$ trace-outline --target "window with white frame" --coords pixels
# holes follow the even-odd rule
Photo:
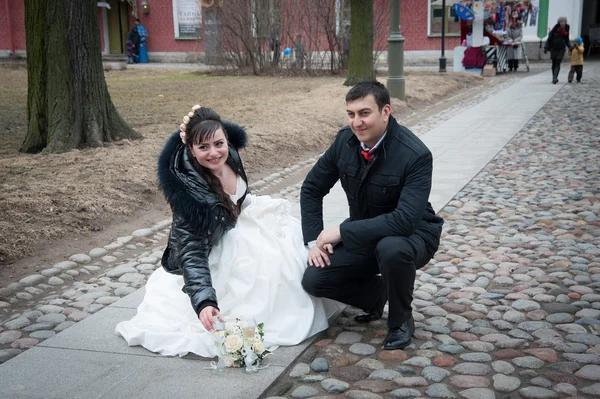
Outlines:
[[[452,1],[447,0],[445,10],[442,10],[442,0],[428,0],[428,17],[428,31],[430,36],[440,36],[442,32],[442,22],[445,17],[445,35],[452,36],[460,36],[460,20],[456,15],[452,6]]]
[[[281,0],[252,0],[251,4],[252,10],[252,29],[254,37],[265,38],[271,38],[271,36],[279,36],[280,34],[279,29],[281,17]]]

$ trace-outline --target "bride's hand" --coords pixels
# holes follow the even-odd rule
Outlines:
[[[213,332],[213,319],[216,315],[220,321],[224,321],[224,320],[220,313],[218,309],[212,306],[207,306],[200,311],[199,315],[199,319],[208,332]]]

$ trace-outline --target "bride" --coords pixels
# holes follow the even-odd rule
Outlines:
[[[147,283],[145,296],[133,319],[117,324],[115,333],[123,337],[130,346],[140,345],[153,352],[171,356],[192,353],[205,357],[217,356],[218,352],[211,333],[214,319],[237,318],[253,319],[264,324],[264,343],[267,348],[279,345],[294,345],[328,327],[327,319],[336,309],[335,303],[312,297],[303,290],[301,282],[309,251],[303,245],[300,222],[290,215],[290,205],[287,201],[249,194],[247,179],[238,151],[246,144],[246,133],[240,126],[223,121],[214,110],[196,105],[184,118],[179,134],[175,133],[167,142],[158,160],[158,174],[160,186],[172,209],[173,219],[169,240],[161,262],[162,266],[151,275]]]

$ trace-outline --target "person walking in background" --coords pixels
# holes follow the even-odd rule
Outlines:
[[[576,43],[570,51],[569,49],[569,54],[571,58],[571,68],[568,77],[568,82],[572,83],[575,72],[576,74],[576,79],[577,83],[580,83],[582,76],[583,68],[584,46],[583,41],[581,37],[576,39]]]
[[[569,34],[570,28],[567,22],[567,17],[559,17],[557,23],[550,32],[544,48],[545,55],[550,50],[552,63],[552,83],[554,84],[558,83],[558,77],[560,70],[560,65],[564,57],[566,48],[572,49],[569,40]]]
[[[141,21],[136,18],[135,23],[140,38],[139,53],[139,57],[138,62],[145,63],[149,62],[148,61],[146,44],[148,33],[144,26],[141,25]]]

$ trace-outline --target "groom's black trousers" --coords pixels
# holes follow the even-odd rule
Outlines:
[[[386,237],[379,241],[375,247],[370,246],[355,250],[347,250],[341,242],[334,247],[334,253],[329,255],[332,264],[323,268],[310,266],[305,271],[302,282],[304,289],[313,296],[333,299],[368,311],[382,306],[387,296],[389,301],[388,328],[400,327],[411,316],[412,310],[411,305],[416,271],[428,263],[435,253],[418,234],[414,234],[408,237],[394,236]]]

